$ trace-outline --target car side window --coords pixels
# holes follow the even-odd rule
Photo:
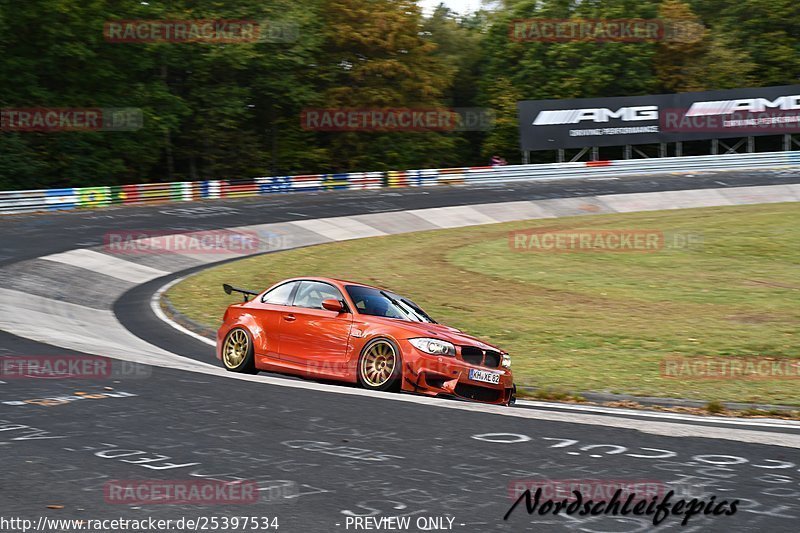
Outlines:
[[[293,290],[297,286],[298,282],[290,282],[281,285],[267,292],[262,298],[262,302],[270,304],[287,306],[290,305],[290,300]]]
[[[301,281],[293,302],[293,306],[317,309],[323,309],[322,305],[322,301],[328,299],[343,300],[342,295],[336,288],[326,283],[311,281]]]

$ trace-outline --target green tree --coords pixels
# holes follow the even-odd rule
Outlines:
[[[517,111],[517,102],[523,99],[521,91],[513,85],[507,77],[499,77],[486,87],[488,103],[496,115],[494,128],[489,132],[482,146],[482,153],[486,161],[495,154],[500,155],[510,162],[520,162],[519,141],[519,131]]]
[[[325,108],[441,108],[453,71],[433,54],[437,45],[422,35],[422,17],[416,2],[409,0],[325,0],[321,16],[325,22],[324,39],[317,79]],[[444,155],[449,153],[455,142],[454,134],[433,132],[331,132],[317,135],[318,142],[327,148],[332,166],[339,171],[401,168],[409,166],[438,166]]]
[[[694,11],[700,14],[715,36],[716,48],[715,57],[724,57],[727,61],[724,71],[730,73],[736,56],[740,56],[743,66],[754,69],[749,73],[747,84],[755,83],[759,86],[790,84],[797,83],[800,76],[800,4],[794,0],[742,0],[735,2],[719,0],[691,0]],[[708,64],[712,77],[717,66]],[[724,45],[730,46],[730,50],[721,50]],[[724,75],[723,79],[730,80],[730,75]],[[744,86],[745,80],[738,85]]]
[[[488,137],[483,153],[519,154],[518,136],[512,135],[510,124],[512,113],[511,99],[550,99],[649,94],[659,89],[659,83],[653,72],[653,59],[656,49],[655,42],[600,42],[588,39],[557,42],[529,40],[514,32],[512,21],[528,19],[593,19],[652,18],[656,17],[657,3],[653,1],[635,2],[623,0],[612,0],[601,2],[578,2],[562,0],[519,0],[509,3],[492,15],[489,33],[483,45],[486,65],[481,83],[481,99],[499,107],[500,116],[506,121],[501,130]]]
[[[658,43],[656,54],[653,59],[655,72],[662,90],[669,92],[678,92],[697,89],[701,80],[697,77],[699,69],[713,70],[704,59],[707,33],[698,16],[693,13],[689,5],[680,0],[665,0],[659,8],[659,17],[664,23],[665,30],[664,40]]]
[[[486,13],[481,11],[467,16],[458,15],[444,5],[440,5],[423,24],[424,33],[436,44],[436,48],[432,53],[442,64],[450,81],[450,85],[444,93],[444,101],[446,105],[455,108],[467,108],[469,112],[484,116],[491,116],[492,109],[480,110],[479,88],[484,62],[484,53],[482,46],[488,24]],[[481,146],[486,135],[485,131],[478,129],[459,133],[455,138],[456,146],[442,162],[448,166],[458,166],[472,164],[482,164],[485,159],[481,152]]]

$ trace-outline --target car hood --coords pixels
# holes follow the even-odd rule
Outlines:
[[[443,324],[421,323],[400,320],[380,317],[371,317],[372,321],[389,325],[396,328],[401,328],[407,333],[406,338],[423,337],[430,337],[445,340],[457,345],[475,346],[483,349],[487,349],[505,353],[503,350],[496,346],[492,345],[452,327]]]

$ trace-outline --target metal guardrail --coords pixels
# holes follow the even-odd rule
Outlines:
[[[586,178],[607,175],[617,176],[745,169],[767,169],[800,168],[800,151],[695,156],[646,159],[578,162],[492,167],[466,167],[462,168],[288,176],[261,177],[241,180],[211,180],[205,181],[31,190],[27,191],[0,191],[0,214],[7,214],[49,210],[83,209],[125,204],[144,204],[222,198],[235,198],[279,193],[330,190],[355,190],[438,185],[477,184]]]

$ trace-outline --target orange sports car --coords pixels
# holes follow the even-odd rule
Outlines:
[[[217,334],[217,356],[227,370],[254,374],[261,370],[293,374],[309,378],[326,379],[355,383],[372,390],[400,390],[434,396],[441,395],[497,404],[512,405],[516,399],[509,355],[498,348],[435,321],[413,301],[389,291],[357,283],[327,278],[309,277],[283,280],[262,293],[222,285],[226,293],[239,292],[244,294],[244,302],[228,306]]]

